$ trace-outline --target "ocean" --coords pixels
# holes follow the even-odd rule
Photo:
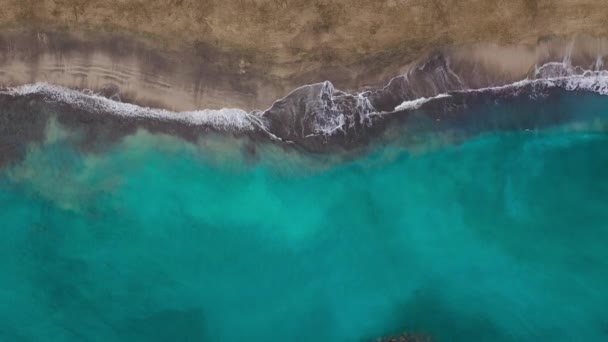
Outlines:
[[[505,101],[477,94],[474,105],[454,105],[456,112],[438,117],[431,106],[416,105],[413,113],[390,121],[390,126],[352,150],[319,152],[246,135],[209,131],[191,136],[178,130],[100,123],[94,119],[65,119],[65,108],[20,95],[0,110],[3,122],[0,179],[0,341],[371,341],[383,336],[405,333],[429,337],[435,341],[606,341],[608,330],[608,97],[589,92],[560,90],[541,96],[524,95]]]

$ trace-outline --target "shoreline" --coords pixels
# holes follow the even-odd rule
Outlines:
[[[277,143],[281,146],[312,153],[352,155],[364,150],[374,141],[382,141],[398,132],[397,140],[408,140],[428,134],[446,134],[465,139],[488,130],[536,129],[553,126],[577,118],[571,113],[561,113],[561,109],[553,107],[563,94],[576,92],[608,96],[608,70],[585,71],[570,64],[550,62],[536,70],[536,78],[522,80],[511,84],[474,89],[454,89],[431,97],[405,101],[390,111],[377,111],[371,103],[384,100],[382,94],[368,93],[364,96],[345,93],[336,89],[328,82],[300,87],[276,102],[268,110],[247,112],[241,109],[204,110],[185,112],[175,112],[120,102],[89,92],[82,92],[59,86],[41,83],[0,91],[1,119],[7,123],[3,129],[7,146],[16,148],[0,150],[0,165],[16,158],[30,142],[36,142],[44,138],[49,119],[54,118],[67,127],[83,132],[85,138],[80,147],[87,151],[94,150],[105,144],[118,141],[142,128],[150,132],[173,135],[194,143],[206,134],[213,133],[246,138],[247,152],[255,153],[255,142]],[[526,107],[537,106],[541,113],[512,111],[510,116],[498,119],[482,115],[485,107],[519,102]],[[556,112],[547,114],[545,105]]]
[[[392,69],[392,75],[373,87],[371,79],[367,85],[338,83],[321,75],[314,76],[311,83],[295,83],[297,72],[283,79],[273,78],[262,71],[252,72],[254,65],[246,72],[222,68],[222,54],[214,50],[193,49],[191,45],[159,51],[152,42],[109,33],[8,31],[0,34],[0,93],[6,96],[32,95],[44,101],[58,103],[69,112],[77,111],[119,117],[122,126],[149,128],[154,131],[171,132],[191,140],[201,133],[210,130],[274,141],[313,152],[344,151],[356,150],[386,130],[393,116],[402,116],[406,113],[433,108],[434,112],[426,115],[440,117],[458,96],[471,97],[471,92],[510,97],[521,88],[530,93],[556,87],[571,90],[608,91],[608,78],[604,66],[604,58],[608,58],[608,39],[580,36],[568,39],[546,38],[533,45],[515,45],[479,44],[430,50],[410,64]],[[208,65],[201,62],[201,56],[220,64]],[[527,83],[522,80],[538,80],[539,86]],[[575,78],[585,75],[592,77],[581,80]],[[432,103],[449,103],[438,107]],[[465,99],[459,106],[468,106]],[[370,75],[379,76],[370,69]]]
[[[430,47],[405,64],[401,61],[412,56],[392,56],[393,61],[384,63],[381,69],[368,63],[375,58],[373,54],[341,69],[328,72],[322,69],[312,71],[305,65],[296,67],[288,74],[279,75],[272,71],[286,66],[275,66],[260,56],[251,64],[240,51],[222,51],[213,46],[201,44],[165,46],[155,41],[124,34],[104,32],[76,32],[37,30],[7,30],[0,34],[0,89],[43,82],[78,90],[89,90],[109,98],[142,106],[177,111],[229,108],[240,108],[246,111],[267,109],[297,88],[326,81],[349,93],[375,92],[392,87],[398,88],[405,93],[397,101],[437,95],[442,91],[479,88],[509,84],[530,76],[537,65],[569,59],[573,64],[587,69],[601,57],[608,57],[608,39],[583,36],[568,38],[546,38],[534,44],[501,45],[490,43],[456,46]],[[430,68],[442,69],[443,75],[431,75]]]

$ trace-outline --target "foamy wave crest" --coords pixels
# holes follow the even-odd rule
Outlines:
[[[127,117],[180,122],[191,125],[207,126],[218,130],[239,131],[253,131],[257,125],[262,125],[263,121],[259,118],[250,118],[251,114],[239,109],[226,108],[217,110],[202,110],[182,112],[173,112],[168,110],[147,108],[132,104],[119,102],[91,93],[82,92],[46,83],[37,83],[29,85],[25,85],[1,91],[0,94],[16,96],[37,94],[43,96],[46,101],[65,103],[88,112],[117,115]]]
[[[599,57],[596,66],[596,70],[590,70],[571,65],[569,59],[566,59],[562,62],[550,62],[536,68],[532,76],[526,79],[509,84],[496,86],[473,89],[454,90],[450,92],[442,93],[429,98],[423,97],[417,99],[404,101],[399,105],[395,107],[394,111],[400,111],[416,109],[431,101],[447,97],[455,93],[492,92],[508,90],[516,91],[527,87],[550,88],[557,87],[569,91],[584,91],[593,92],[602,95],[608,95],[608,70],[598,70],[603,67],[603,63]],[[532,92],[531,97],[536,96]]]
[[[594,70],[584,69],[579,66],[572,66],[568,57],[562,62],[555,62],[545,64],[535,70],[536,81],[540,80],[542,82],[544,79],[549,85],[560,87],[570,91],[589,91],[604,95],[608,95],[608,70],[602,70],[603,66],[603,60],[599,56],[596,61]]]
[[[446,93],[442,94],[440,94],[436,96],[428,98],[424,97],[418,99],[407,101],[405,101],[401,104],[395,108],[395,111],[400,111],[420,108],[421,106],[430,101],[443,98],[450,97],[450,95]]]
[[[574,91],[589,91],[597,93],[603,95],[608,95],[608,75],[601,75],[596,76],[585,76],[575,77],[565,80],[561,81],[557,81],[557,83],[562,83],[560,86],[567,90]]]

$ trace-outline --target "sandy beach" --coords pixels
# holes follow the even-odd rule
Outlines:
[[[28,1],[5,0],[0,19],[0,86],[6,87],[37,82],[47,82],[76,89],[88,89],[121,101],[180,111],[207,108],[237,107],[245,110],[264,109],[299,86],[329,80],[339,89],[352,92],[377,89],[387,84],[391,79],[425,63],[432,56],[440,54],[448,59],[451,67],[471,88],[508,83],[527,77],[537,64],[571,56],[585,67],[607,52],[604,26],[599,24],[608,13],[600,1],[513,1],[506,4],[498,1],[315,1],[253,1],[244,3],[232,1],[219,6],[217,1],[172,1],[168,8],[165,1],[100,1],[93,3],[82,1]]]

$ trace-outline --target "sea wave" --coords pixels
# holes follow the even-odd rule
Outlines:
[[[559,62],[550,62],[536,67],[528,78],[513,83],[480,88],[468,88],[464,80],[451,69],[448,60],[433,60],[431,68],[427,62],[407,73],[394,78],[382,89],[357,93],[350,93],[337,90],[330,81],[301,86],[277,101],[264,111],[257,110],[249,112],[237,108],[209,109],[180,112],[145,107],[113,100],[87,90],[80,91],[45,83],[38,83],[0,90],[0,95],[11,96],[37,95],[49,102],[59,102],[89,113],[116,115],[121,117],[176,122],[193,126],[202,126],[220,131],[237,132],[260,132],[274,140],[306,146],[314,144],[357,140],[352,137],[362,136],[372,129],[375,123],[390,115],[418,110],[437,100],[445,101],[456,94],[505,93],[514,94],[521,91],[528,91],[531,98],[543,90],[559,88],[569,91],[586,91],[608,96],[608,71],[603,69],[603,60],[599,57],[590,70],[572,64],[569,58]],[[426,89],[425,93],[431,96],[417,96],[416,85]],[[399,100],[397,106],[389,106]]]
[[[402,111],[406,110],[417,109],[419,108],[426,103],[434,100],[449,97],[452,95],[445,93],[430,97],[431,98],[423,97],[413,100],[405,101],[401,104],[396,107],[395,106],[395,111]]]
[[[227,108],[216,110],[207,109],[194,111],[179,112],[143,107],[133,104],[115,101],[86,90],[80,91],[46,83],[36,83],[7,89],[8,90],[0,91],[0,95],[19,96],[34,95],[41,95],[47,102],[58,102],[67,104],[81,110],[92,113],[116,115],[126,117],[171,121],[175,121],[192,125],[208,126],[220,130],[251,131],[262,122],[249,118],[251,114],[241,109]]]

